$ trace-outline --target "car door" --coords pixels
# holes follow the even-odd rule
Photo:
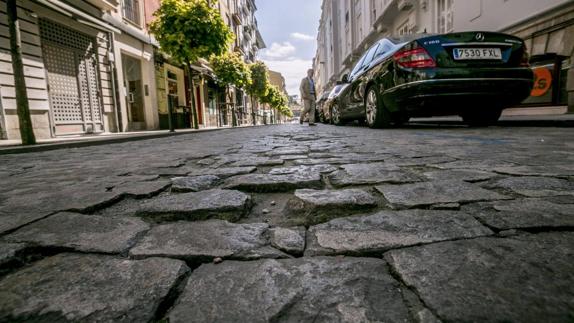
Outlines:
[[[367,70],[368,70],[376,52],[379,46],[379,42],[378,42],[370,48],[365,54],[360,66],[350,80],[351,84],[350,98],[349,103],[349,117],[362,117],[364,113],[363,112],[364,93],[369,80]]]

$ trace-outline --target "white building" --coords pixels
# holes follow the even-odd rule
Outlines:
[[[317,36],[318,48],[314,63],[319,95],[333,87],[336,81],[351,70],[356,61],[366,49],[379,39],[386,36],[399,36],[412,33],[440,33],[475,30],[504,32],[523,37],[534,58],[533,63],[553,69],[554,83],[552,92],[534,103],[574,105],[574,51],[574,1],[568,0],[374,0],[353,0],[347,1],[323,0],[321,21]]]

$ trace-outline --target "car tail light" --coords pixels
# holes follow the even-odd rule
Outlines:
[[[436,67],[436,63],[426,50],[421,47],[411,49],[405,49],[398,52],[394,55],[394,59],[397,64],[402,67],[409,68],[429,68]]]
[[[531,66],[530,65],[529,63],[530,57],[530,56],[527,49],[526,45],[524,45],[524,49],[522,57],[520,62],[520,66],[527,67]]]

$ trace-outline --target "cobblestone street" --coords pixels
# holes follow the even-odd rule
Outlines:
[[[143,322],[167,319],[171,322],[474,322],[573,322],[574,316],[574,130],[570,128],[470,128],[454,126],[412,125],[400,129],[374,130],[360,127],[302,126],[298,124],[222,130],[116,144],[0,156],[0,321],[112,321]]]

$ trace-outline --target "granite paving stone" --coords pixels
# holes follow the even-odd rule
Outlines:
[[[231,178],[226,181],[225,188],[233,189],[250,192],[285,192],[301,188],[321,188],[323,184],[322,183],[320,173],[294,173],[290,174],[279,175],[261,174],[252,174],[242,175]]]
[[[362,185],[386,183],[404,183],[417,182],[421,180],[418,176],[410,172],[401,170],[400,168],[394,165],[383,163],[371,163],[369,164],[354,164],[342,165],[340,170],[334,173],[329,176],[330,181],[334,186],[339,187],[354,185]]]
[[[233,190],[214,189],[205,191],[188,193],[172,194],[157,197],[142,203],[137,211],[137,215],[152,218],[159,220],[176,220],[180,219],[193,220],[202,220],[214,218],[236,221],[243,217],[248,211],[251,206],[251,197],[244,193]]]
[[[28,247],[25,243],[16,243],[0,242],[0,269],[10,263],[18,260],[18,255]]]
[[[330,165],[313,165],[311,166],[296,166],[288,167],[274,168],[268,173],[271,175],[282,175],[298,173],[315,173],[326,174],[331,173],[337,170],[338,168],[334,166]]]
[[[113,188],[114,191],[122,193],[132,197],[139,198],[144,198],[153,196],[159,194],[170,186],[170,181],[164,180],[158,181],[151,181],[131,182],[127,182],[119,185]]]
[[[480,210],[473,213],[480,221],[499,230],[518,229],[564,227],[565,228],[574,228],[574,204],[558,204],[540,199],[522,199],[520,200],[488,203],[494,210],[490,210],[485,206]]]
[[[574,264],[574,234],[570,232],[556,232],[501,238],[492,238],[488,237],[468,240],[454,241],[390,251],[385,254],[385,258],[403,282],[414,289],[423,301],[443,322],[565,322],[572,321],[574,310]]]
[[[302,255],[304,251],[305,247],[305,238],[306,232],[305,227],[297,227],[287,228],[278,227],[272,228],[269,231],[271,246],[290,254],[297,255]]]
[[[220,177],[213,175],[203,175],[201,176],[196,176],[180,177],[172,178],[171,181],[172,184],[171,189],[172,192],[195,192],[212,189],[221,181]]]
[[[397,208],[409,208],[429,206],[434,204],[457,203],[461,203],[477,201],[497,200],[510,199],[510,197],[502,195],[493,191],[486,190],[477,185],[455,180],[446,180],[444,181],[436,181],[399,185],[391,185],[377,186],[376,189],[383,194],[392,207]]]
[[[39,261],[0,280],[0,321],[7,322],[26,321],[47,322],[70,321],[111,322],[148,322],[154,320],[159,306],[174,286],[189,269],[184,262],[178,260],[155,258],[137,261],[98,255],[60,254]]]
[[[494,183],[488,185],[485,187],[494,188],[499,188],[512,191],[521,195],[531,197],[538,197],[562,195],[574,196],[574,182],[562,179],[546,177],[539,177],[526,176],[522,177],[512,177],[499,180]]]
[[[422,175],[431,180],[460,180],[468,182],[476,182],[489,180],[497,176],[496,173],[474,170],[456,169],[458,170],[450,170],[434,171],[426,172]]]
[[[403,301],[399,283],[390,274],[384,261],[379,259],[360,258],[324,258],[318,257],[281,260],[263,260],[251,262],[227,261],[217,265],[211,264],[203,265],[193,272],[182,295],[168,315],[169,322],[233,322],[239,318],[246,322],[383,322],[402,322],[411,320],[408,309]]]
[[[289,256],[276,249],[270,248],[267,233],[269,225],[264,223],[244,224],[236,224],[220,220],[211,220],[195,222],[179,222],[155,226],[130,252],[130,256],[135,258],[152,257],[174,257],[196,262],[203,262],[210,261],[215,258],[230,259],[250,259],[266,257],[277,258],[285,258]]]
[[[125,252],[134,244],[137,237],[150,228],[149,224],[138,218],[122,217],[109,217],[62,212],[25,226],[4,238],[8,241],[15,242],[25,242],[44,247],[59,248],[66,248],[84,252],[113,253],[120,253]]]
[[[255,172],[257,168],[253,166],[246,167],[224,167],[213,169],[193,169],[189,174],[190,176],[213,175],[218,176],[222,178],[233,177],[231,176],[242,175],[247,174]]]
[[[340,218],[321,224],[310,227],[307,233],[307,245],[304,256],[331,255],[378,255],[387,250],[447,240],[464,239],[495,234],[490,230],[482,225],[470,215],[461,212],[447,211],[413,210],[405,211],[382,211],[372,215]]]

